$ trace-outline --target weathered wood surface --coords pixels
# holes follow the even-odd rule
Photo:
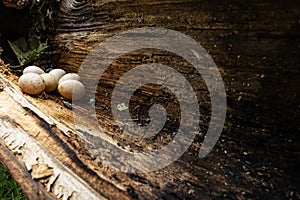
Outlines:
[[[59,66],[71,71],[77,71],[85,57],[98,43],[111,36],[126,30],[138,27],[164,27],[179,31],[190,36],[201,44],[213,58],[222,74],[226,88],[228,104],[228,113],[223,136],[215,150],[222,152],[233,151],[223,159],[221,153],[213,152],[211,155],[216,165],[220,164],[221,168],[228,165],[239,174],[238,178],[244,177],[248,189],[252,190],[251,194],[256,194],[262,198],[272,196],[268,191],[274,191],[273,196],[281,193],[273,189],[260,187],[262,181],[274,176],[281,176],[279,171],[274,171],[271,165],[285,168],[283,176],[293,176],[297,174],[299,151],[298,133],[299,111],[292,109],[298,106],[296,98],[299,91],[299,48],[299,2],[289,1],[274,1],[270,2],[256,1],[130,1],[119,1],[107,3],[96,1],[92,4],[88,2],[75,3],[71,0],[62,1],[56,20],[57,32],[52,44],[62,50]],[[187,65],[179,59],[163,52],[158,53],[149,51],[135,53],[123,56],[113,65],[120,68],[112,75],[108,72],[98,87],[97,106],[104,105],[110,108],[110,99],[103,96],[105,92],[111,92],[117,78],[134,65],[155,62],[166,64],[174,67],[174,60],[186,67]],[[221,196],[232,191],[234,197],[241,198],[236,190],[222,185],[222,180],[214,176],[212,183],[220,187],[219,194],[213,192],[208,195]],[[192,189],[199,192],[204,176],[197,168],[191,169],[187,168],[200,183],[190,185],[196,185]],[[109,112],[99,108],[99,121],[108,127],[112,124]],[[187,163],[205,168],[206,164],[196,159],[188,163],[189,156],[185,154],[179,162]],[[204,113],[209,113],[207,95],[202,91],[201,96]],[[114,139],[121,143],[129,144],[126,139],[119,138],[117,132],[112,132]],[[205,86],[196,78],[196,87],[200,92]],[[184,188],[187,183],[184,178],[180,176],[178,185]],[[289,185],[281,182],[285,178],[279,178],[277,183],[268,184],[271,188],[278,184],[283,185]],[[241,182],[235,183],[230,176],[231,186],[238,184],[237,188],[243,187]],[[206,128],[208,119],[204,117],[202,129]],[[272,163],[265,172],[257,172],[266,167],[267,163]],[[171,176],[180,174],[180,170],[176,170]],[[250,174],[265,174],[258,177]],[[86,16],[79,21],[78,16]],[[195,142],[202,141],[200,136]],[[212,163],[209,168],[215,169]],[[182,195],[185,189],[180,189]],[[202,194],[204,189],[200,193],[192,197]],[[247,195],[243,198],[252,198]],[[233,163],[229,165],[231,158]]]
[[[55,118],[49,113],[46,115],[41,111],[42,107],[38,108],[34,105],[41,102],[24,98],[21,92],[8,82],[1,76],[0,78],[1,86],[5,88],[1,93],[1,123],[0,128],[2,141],[20,160],[15,160],[15,165],[19,164],[18,170],[29,171],[25,173],[20,176],[29,176],[29,172],[33,173],[33,165],[48,165],[53,171],[52,176],[47,175],[38,179],[46,189],[58,198],[69,199],[67,198],[82,199],[86,198],[91,199],[102,199],[104,197],[96,192],[85,183],[84,179],[91,179],[89,173],[89,168],[82,163],[72,150],[69,146],[65,144],[70,138],[70,134],[74,129],[69,128],[64,122],[71,123],[70,119],[72,116],[68,110],[53,102],[48,105],[46,101],[41,103],[49,109],[55,108],[54,113],[62,109],[63,117],[68,115],[69,119],[65,120],[61,123],[55,119],[62,119],[59,117]],[[27,186],[19,176],[17,169],[11,169],[11,171],[24,189],[26,194],[33,199],[40,199],[39,194],[34,190],[28,190]],[[86,172],[84,177],[80,178],[72,172],[75,167],[78,174],[85,174],[81,170]],[[105,191],[109,193],[110,188],[109,184],[105,184]],[[118,192],[114,198],[123,198],[121,192]],[[10,157],[3,157],[2,162],[6,163]],[[98,189],[102,185],[100,180],[97,180],[98,184]],[[34,181],[32,181],[34,186],[38,184]],[[41,197],[48,199],[47,195]]]
[[[164,169],[155,172],[140,174],[121,173],[103,165],[103,160],[94,158],[82,143],[72,124],[72,112],[64,107],[62,101],[55,95],[50,95],[43,99],[20,95],[29,101],[25,104],[20,101],[3,105],[21,109],[18,113],[1,112],[4,118],[20,120],[17,124],[61,164],[66,166],[98,194],[110,199],[171,199],[267,199],[275,197],[279,199],[290,198],[299,198],[299,158],[299,126],[299,113],[297,99],[299,91],[299,17],[299,3],[292,1],[275,1],[271,2],[253,1],[199,1],[193,0],[163,1],[82,1],[62,0],[59,4],[59,10],[54,16],[57,33],[51,38],[51,44],[61,52],[57,67],[63,68],[69,72],[76,72],[87,54],[100,42],[113,35],[132,28],[149,26],[170,28],[189,35],[207,49],[219,68],[225,82],[228,104],[228,113],[224,130],[216,148],[204,159],[198,159],[197,154],[204,136],[198,135],[189,150],[177,161]],[[96,102],[99,122],[107,127],[106,136],[108,141],[127,150],[142,148],[143,144],[134,143],[114,129],[109,108],[111,100],[101,94],[107,91],[111,92],[115,80],[133,65],[155,62],[159,62],[172,66],[181,63],[184,67],[189,65],[177,57],[164,52],[147,52],[143,51],[124,56],[113,64],[121,69],[113,75],[107,74],[102,80],[107,83],[99,86]],[[205,129],[209,120],[209,97],[202,82],[197,79],[194,84],[203,100],[202,110],[205,114],[201,128]],[[12,84],[1,94],[4,102],[13,102],[8,91],[19,91],[14,84],[17,78],[10,75],[2,80]],[[39,134],[31,129],[33,122],[41,130]],[[147,93],[139,95],[142,100],[152,94]],[[22,120],[26,112],[30,119]],[[10,93],[13,97],[20,93]],[[103,105],[109,109],[102,109]],[[7,123],[6,119],[0,122]],[[12,174],[17,174],[12,170]]]

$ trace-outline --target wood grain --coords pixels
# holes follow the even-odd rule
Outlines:
[[[259,197],[266,200],[275,196],[280,199],[291,198],[299,198],[297,182],[291,178],[299,173],[299,141],[297,137],[299,118],[297,95],[299,88],[299,46],[300,42],[299,27],[299,3],[292,1],[279,1],[265,2],[258,0],[241,2],[237,0],[227,1],[182,0],[170,1],[164,0],[146,1],[142,0],[124,1],[84,1],[62,0],[54,17],[56,27],[49,41],[53,47],[61,53],[57,66],[69,72],[76,72],[90,51],[107,38],[122,31],[139,27],[161,27],[173,29],[189,36],[201,44],[209,53],[218,67],[224,80],[228,103],[226,123],[221,137],[213,151],[204,159],[199,159],[197,155],[205,135],[210,115],[210,107],[209,94],[199,74],[193,81],[190,76],[195,74],[190,65],[180,57],[165,51],[139,51],[124,55],[111,65],[115,70],[105,74],[97,89],[96,104],[98,121],[105,127],[102,138],[125,151],[138,151],[146,147],[151,148],[157,144],[164,145],[171,139],[166,136],[165,141],[159,141],[159,136],[153,140],[136,142],[118,131],[111,116],[110,99],[105,93],[111,93],[116,82],[125,72],[140,64],[158,62],[175,67],[182,73],[187,75],[201,100],[200,108],[203,114],[199,124],[201,130],[187,152],[177,161],[165,168],[154,172],[138,174],[122,173],[105,166],[105,160],[93,155],[91,146],[85,145],[82,133],[77,133],[73,124],[72,111],[63,106],[63,101],[55,94],[44,97],[34,97],[20,94],[32,107],[24,106],[21,101],[17,102],[20,111],[34,119],[35,126],[44,129],[38,134],[31,130],[32,124],[23,120],[19,124],[26,127],[25,132],[33,137],[56,159],[71,170],[98,193],[109,199],[255,199]],[[147,106],[146,100],[154,98],[158,88],[152,84],[137,92],[133,98],[132,117],[146,113],[138,107]],[[13,75],[9,74],[5,79],[12,91],[18,91]],[[166,103],[176,116],[176,104]],[[162,101],[167,101],[172,95],[162,96]],[[83,113],[90,114],[83,109]],[[9,94],[14,97],[14,93]]]

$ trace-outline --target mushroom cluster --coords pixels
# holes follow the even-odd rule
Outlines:
[[[49,72],[50,73],[45,73],[42,69],[36,66],[28,66],[23,71],[23,75],[20,77],[18,82],[19,86],[23,92],[28,94],[35,95],[41,94],[43,92],[52,92],[56,90],[65,98],[71,100],[80,100],[85,96],[86,92],[85,86],[80,82],[80,78],[78,74],[74,73],[67,73],[61,69],[55,69]]]

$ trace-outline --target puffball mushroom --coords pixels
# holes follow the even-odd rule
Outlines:
[[[52,70],[48,73],[54,75],[57,79],[58,80],[67,73],[63,70],[61,69],[54,69]]]
[[[78,74],[74,73],[68,73],[66,74],[60,78],[58,84],[59,84],[67,80],[75,80],[80,81],[80,76]]]
[[[34,73],[26,73],[21,76],[18,81],[19,86],[23,92],[28,94],[35,95],[39,94],[43,92],[46,86],[46,85],[43,78],[39,75]]]
[[[74,100],[74,101],[82,99],[85,96],[86,92],[85,86],[80,82],[76,80],[66,80],[64,81],[58,85],[58,92],[65,98],[70,100]]]
[[[23,71],[23,74],[30,73],[34,73],[40,75],[45,73],[42,69],[36,66],[30,66],[26,67]]]
[[[46,92],[50,92],[54,91],[57,87],[58,83],[58,80],[54,75],[47,73],[39,75],[44,79],[45,85],[45,90]]]

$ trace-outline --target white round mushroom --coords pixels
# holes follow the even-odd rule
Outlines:
[[[52,70],[48,73],[54,75],[57,79],[58,80],[67,73],[63,70],[61,69],[54,69]]]
[[[50,92],[54,91],[57,87],[58,83],[58,79],[52,74],[47,73],[39,75],[44,79],[45,85],[45,90],[46,92]]]
[[[39,94],[43,92],[45,88],[45,83],[43,79],[40,75],[33,73],[26,73],[21,76],[18,81],[19,86],[23,92],[28,94],[35,95]]]
[[[85,86],[80,82],[76,80],[66,80],[58,85],[58,92],[65,98],[71,100],[71,99],[75,101],[78,100],[82,99],[85,96],[86,92]]]
[[[45,72],[40,68],[36,66],[30,66],[26,67],[23,71],[23,74],[30,73],[34,73],[40,75],[40,74],[44,74]]]
[[[68,73],[66,74],[60,78],[58,84],[59,84],[67,80],[75,80],[80,81],[80,76],[78,74],[74,73]]]

